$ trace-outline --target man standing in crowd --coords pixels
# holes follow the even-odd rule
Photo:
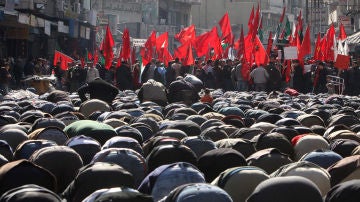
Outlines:
[[[179,76],[183,76],[181,70],[181,64],[179,58],[176,58],[175,61],[171,66],[171,67],[175,73],[175,78],[177,78]]]
[[[351,92],[350,96],[351,95],[357,96],[360,95],[360,73],[359,58],[358,58],[353,61],[353,64],[350,70],[349,71],[349,85],[351,88]]]
[[[266,86],[268,81],[269,75],[267,71],[264,67],[260,65],[259,67],[255,68],[251,71],[250,76],[253,80],[255,87],[255,91],[264,91],[266,90]]]
[[[154,73],[156,66],[156,61],[157,60],[153,59],[145,66],[145,68],[142,73],[141,75],[141,79],[142,83],[144,83],[150,79],[154,79]]]
[[[276,60],[276,55],[271,55],[270,57],[270,61],[266,68],[267,72],[269,76],[267,82],[267,88],[268,92],[281,90],[281,83],[282,79],[281,72],[277,67]]]
[[[57,62],[55,66],[53,67],[51,71],[54,71],[54,73],[56,80],[55,88],[59,90],[62,90],[63,87],[62,86],[63,78],[65,71],[61,69],[61,62]]]
[[[304,82],[303,68],[301,66],[299,62],[299,60],[293,60],[292,62],[293,80],[293,88],[299,92],[304,92],[305,83]]]
[[[231,75],[233,67],[232,64],[232,60],[228,59],[227,58],[226,63],[223,67],[223,89],[226,91],[230,91],[234,90],[233,85],[233,83],[231,79],[232,78]]]
[[[5,64],[4,66],[0,67],[0,94],[5,95],[9,92],[9,85],[11,78],[11,76],[9,72],[9,64]]]
[[[100,77],[99,74],[98,68],[97,70],[94,65],[91,61],[87,63],[89,64],[88,65],[86,69],[87,70],[86,81],[86,82],[90,82],[94,80],[95,78]]]
[[[323,62],[319,62],[315,71],[314,86],[314,92],[318,94],[319,93],[326,93],[327,91],[326,82],[327,84],[327,75],[328,75],[326,67],[325,69],[325,65]]]
[[[240,61],[232,70],[232,79],[234,83],[235,89],[237,91],[247,91],[248,89],[247,80],[246,82],[242,74],[242,64]]]
[[[212,60],[208,60],[206,64],[203,68],[205,73],[204,79],[203,83],[204,82],[205,87],[210,88],[214,88],[215,86],[215,78],[214,73],[213,62]]]
[[[132,80],[131,68],[129,64],[125,61],[122,61],[120,66],[116,69],[116,81],[117,85],[120,90],[133,89]]]

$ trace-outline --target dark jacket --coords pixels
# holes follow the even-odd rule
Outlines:
[[[177,102],[184,102],[188,104],[194,103],[198,101],[200,98],[195,88],[192,84],[188,82],[183,79],[179,79],[181,80],[177,80],[171,83],[168,90],[168,100],[170,103]]]
[[[118,87],[120,90],[124,90],[133,89],[132,80],[131,68],[126,65],[122,64],[121,66],[116,69],[116,80]]]
[[[96,79],[84,85],[78,89],[78,93],[80,98],[83,102],[87,100],[87,98],[85,94],[89,94],[90,95],[90,99],[99,99],[104,101],[108,103],[112,103],[112,102],[118,93],[119,91],[116,87],[105,81],[99,78]]]

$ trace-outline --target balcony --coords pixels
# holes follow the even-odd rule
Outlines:
[[[174,36],[176,34],[180,31],[180,27],[179,26],[163,25],[145,25],[146,27],[146,31],[147,29],[150,33],[150,31],[155,30],[160,33],[168,32],[170,36]]]
[[[201,0],[174,0],[175,2],[188,3],[186,4],[196,5],[200,5],[201,4]]]

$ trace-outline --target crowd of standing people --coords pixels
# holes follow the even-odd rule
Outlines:
[[[1,60],[1,72],[0,85],[3,92],[8,92],[8,88],[15,89],[20,89],[24,87],[23,79],[32,76],[41,76],[53,74],[56,78],[55,88],[61,90],[74,92],[83,85],[99,77],[122,90],[128,89],[133,90],[139,89],[141,85],[150,79],[160,82],[167,87],[180,76],[184,77],[185,75],[190,74],[195,76],[201,80],[206,88],[215,89],[222,89],[225,91],[282,91],[287,88],[291,88],[296,90],[301,93],[320,93],[333,92],[329,87],[329,75],[343,79],[342,93],[348,95],[356,95],[360,94],[360,85],[358,81],[360,78],[360,69],[358,59],[353,59],[349,68],[345,70],[340,70],[336,68],[332,62],[315,61],[311,62],[307,59],[303,64],[298,60],[294,60],[288,65],[284,65],[278,60],[276,55],[271,55],[269,63],[265,65],[259,65],[253,64],[248,67],[243,67],[241,61],[237,60],[224,59],[218,60],[203,60],[199,58],[195,60],[194,65],[190,66],[186,66],[182,65],[178,58],[170,62],[167,65],[155,59],[151,60],[142,70],[140,62],[136,60],[133,65],[125,61],[118,64],[114,61],[109,69],[105,69],[103,65],[99,63],[95,64],[92,61],[86,62],[75,61],[68,64],[68,70],[63,70],[60,66],[60,62],[54,66],[48,60],[41,58],[31,58],[26,60],[20,59],[9,58]]]

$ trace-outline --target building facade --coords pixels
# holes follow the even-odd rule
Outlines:
[[[96,18],[90,8],[91,4],[91,0],[58,0],[54,1],[42,0],[0,0],[0,35],[2,40],[0,40],[0,57],[19,57],[23,58],[44,57],[50,58],[54,54],[54,50],[59,50],[74,57],[78,57],[86,49],[92,49],[94,45]]]
[[[218,22],[225,13],[228,12],[230,18],[232,29],[236,37],[238,37],[242,25],[246,34],[248,30],[247,25],[251,10],[254,5],[256,10],[257,0],[249,0],[245,1],[241,0],[202,0],[200,5],[193,5],[191,12],[192,17],[191,22],[196,26],[198,34],[200,34],[210,29],[214,26],[218,24]],[[268,1],[260,1],[261,5],[261,9],[267,7]]]

